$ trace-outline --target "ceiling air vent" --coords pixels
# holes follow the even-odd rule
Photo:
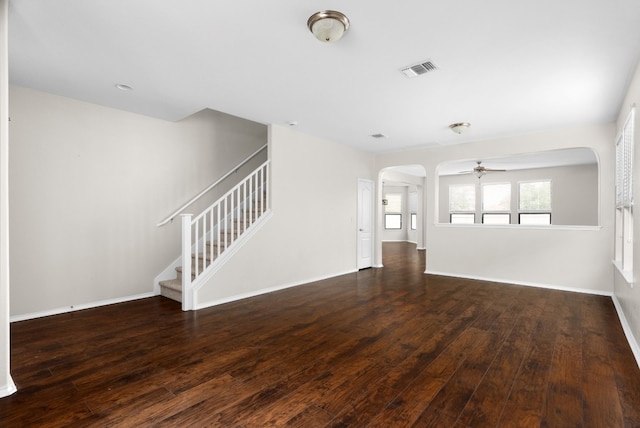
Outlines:
[[[401,71],[408,77],[412,78],[430,72],[435,71],[439,69],[439,67],[431,61],[429,60],[418,64],[403,68]]]

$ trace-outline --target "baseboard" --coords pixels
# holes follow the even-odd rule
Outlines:
[[[500,283],[540,288],[562,291],[575,292],[585,294],[598,295],[612,297],[614,292],[610,292],[601,290],[584,289],[540,283],[518,281],[485,277],[470,275],[465,275],[443,272],[432,271],[427,269],[424,274],[437,275],[483,281]]]
[[[340,276],[357,272],[357,270],[351,270],[346,272],[333,274],[321,277],[313,278],[305,280],[267,288],[260,289],[255,291],[239,294],[224,298],[198,304],[195,308],[197,310],[245,299],[261,295],[294,287],[306,285],[316,282]]]
[[[0,398],[6,397],[10,395],[11,395],[17,391],[16,385],[14,383],[10,375],[8,377],[8,384],[0,388]]]
[[[612,298],[615,307],[624,332],[635,358],[639,368],[640,368],[640,347],[634,335],[623,311],[619,301],[615,295]]]
[[[155,296],[154,291],[149,293],[146,293],[118,298],[111,299],[83,304],[77,305],[72,305],[67,307],[52,309],[50,310],[14,316],[10,317],[10,322],[15,322],[43,317],[93,308],[136,300]]]

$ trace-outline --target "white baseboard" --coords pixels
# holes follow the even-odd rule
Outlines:
[[[73,305],[66,307],[53,309],[45,311],[37,312],[26,314],[18,315],[10,317],[10,322],[14,322],[32,319],[65,313],[98,307],[103,306],[131,301],[156,296],[154,292],[140,294],[111,299],[100,301],[77,305]]]
[[[228,303],[261,295],[289,288],[306,285],[312,283],[339,276],[357,272],[357,270],[350,270],[345,272],[333,274],[321,277],[313,278],[305,280],[267,288],[260,289],[255,291],[239,294],[216,300],[200,303],[196,306],[196,310]]]
[[[467,279],[501,283],[508,284],[525,286],[563,291],[574,292],[586,294],[598,295],[612,297],[614,292],[611,292],[602,290],[584,289],[548,284],[500,279],[470,275],[465,275],[443,272],[432,271],[427,269],[424,274],[438,275],[442,276],[455,277]]]
[[[11,395],[17,391],[16,385],[14,383],[10,375],[8,377],[8,382],[6,386],[0,387],[0,398],[6,397],[10,395]]]
[[[640,368],[640,347],[637,341],[625,316],[619,301],[615,295],[612,298],[615,307],[624,332],[638,365]]]

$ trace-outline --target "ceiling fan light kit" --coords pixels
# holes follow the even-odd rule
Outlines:
[[[481,179],[488,172],[503,172],[507,171],[505,169],[501,169],[487,168],[486,167],[482,165],[482,161],[476,161],[477,165],[471,170],[467,171],[461,171],[458,173],[463,174],[472,174],[479,179]]]
[[[348,29],[350,24],[348,18],[341,12],[330,10],[325,10],[314,14],[307,20],[307,26],[313,35],[320,41],[328,43],[338,41]]]

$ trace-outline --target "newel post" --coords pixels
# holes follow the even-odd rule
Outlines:
[[[191,271],[192,267],[191,258],[191,240],[192,242],[191,234],[192,214],[181,214],[182,222],[182,311],[194,310],[193,294],[191,286],[191,281],[192,275]]]

